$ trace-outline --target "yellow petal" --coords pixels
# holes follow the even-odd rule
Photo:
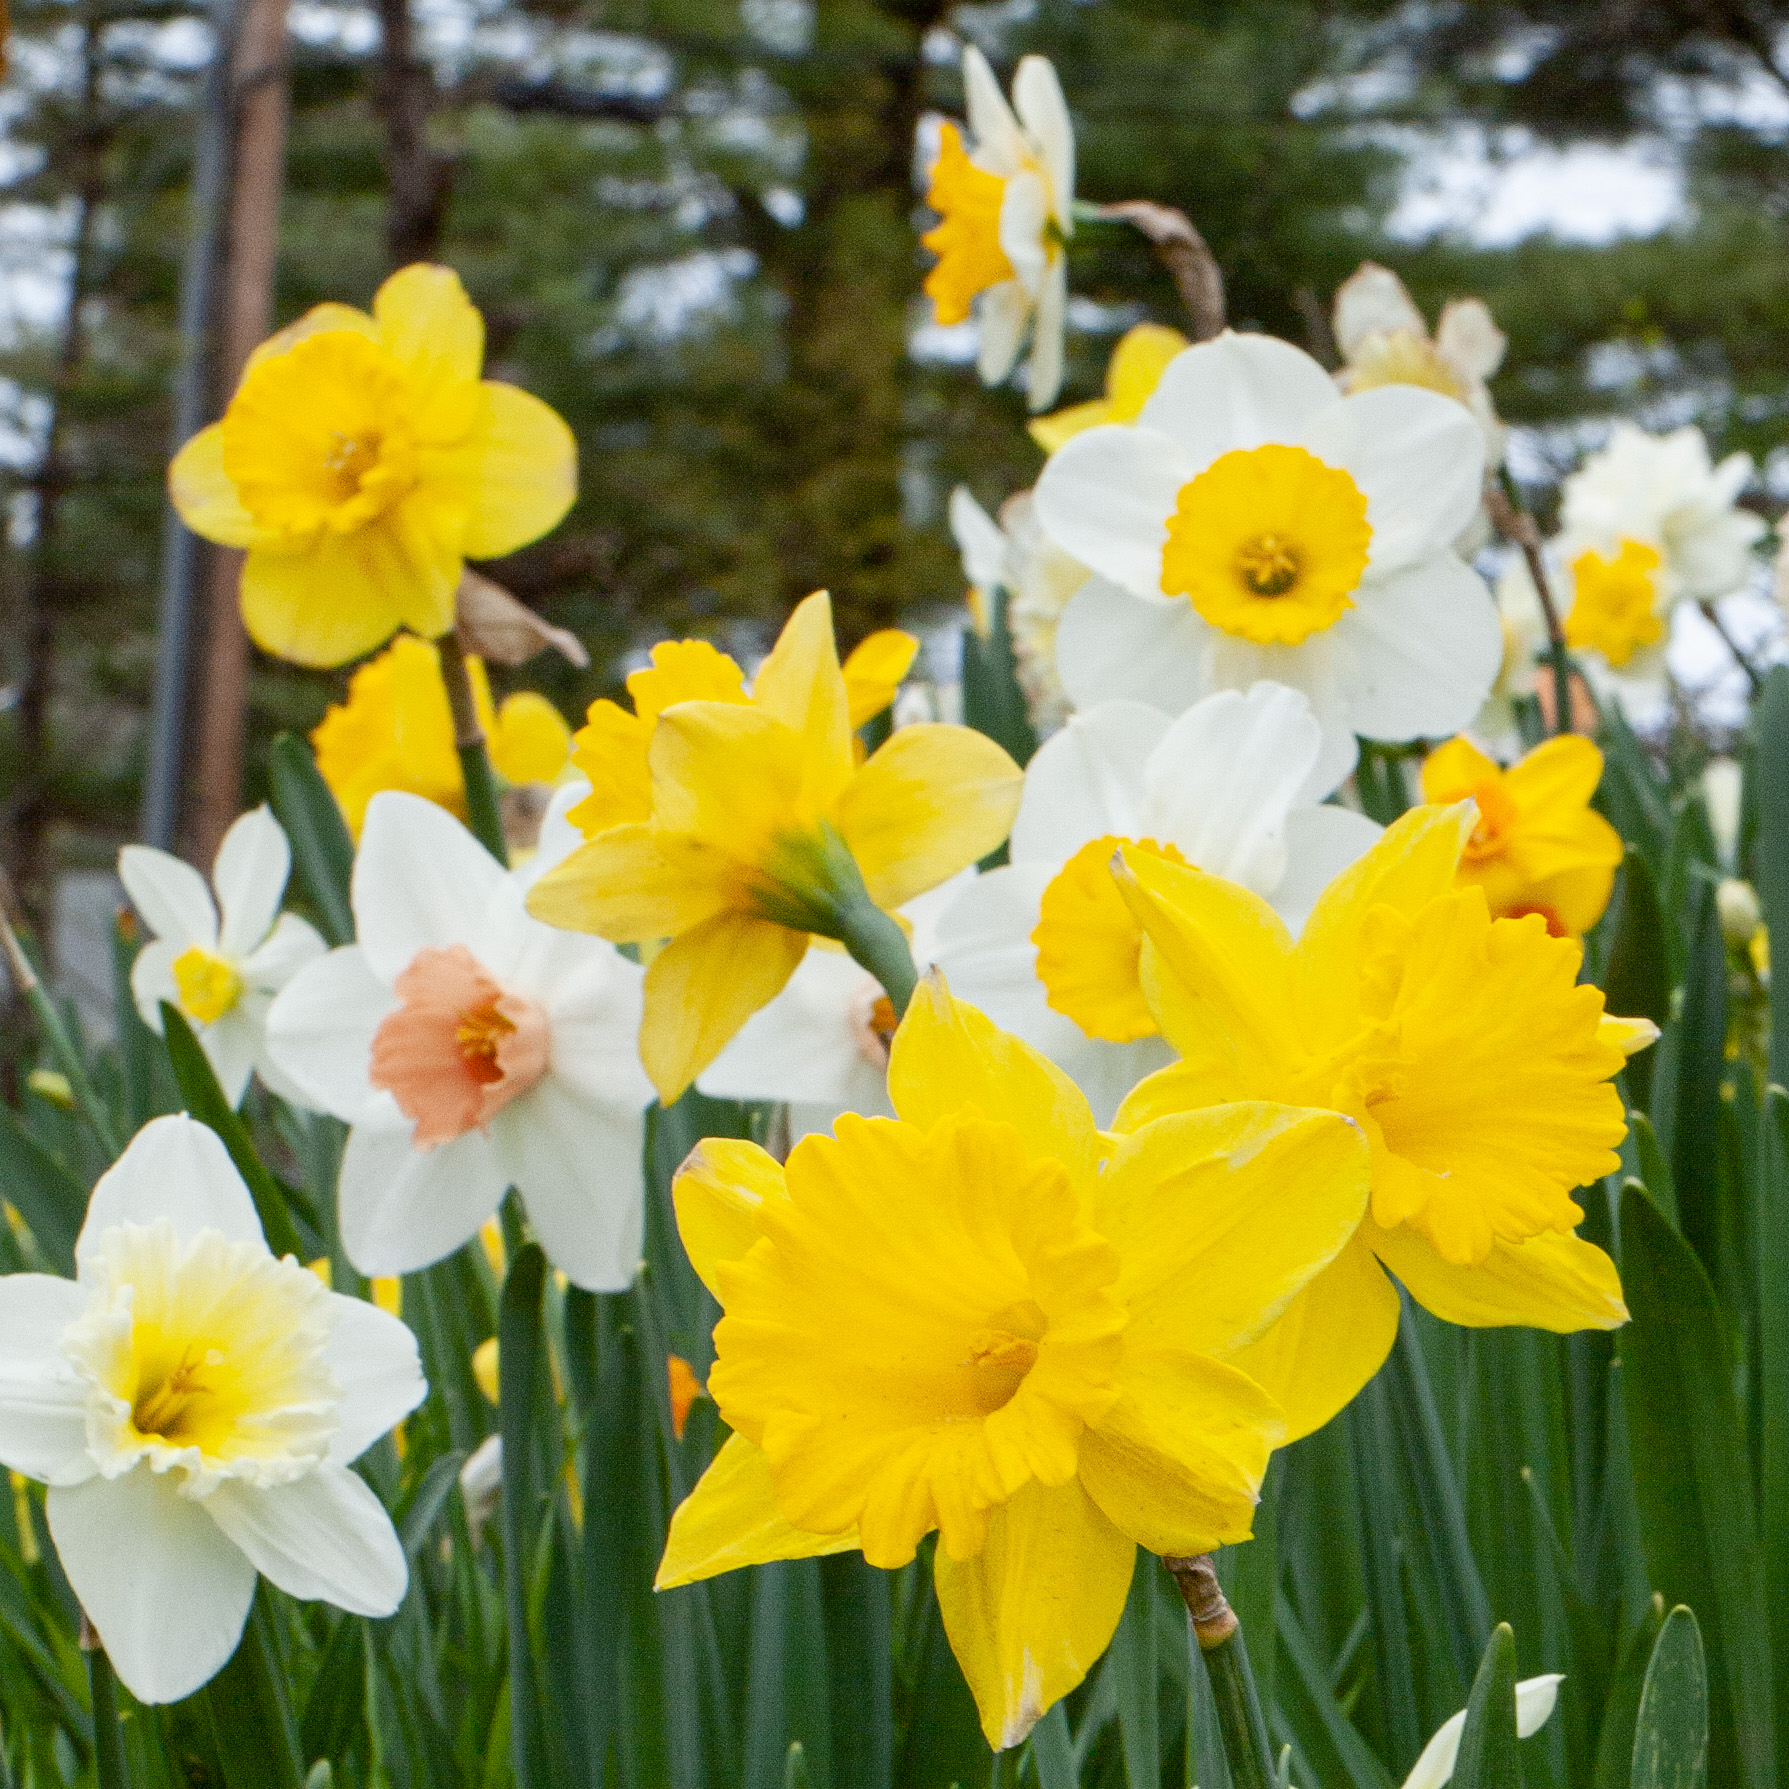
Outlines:
[[[1621,1017],[1605,1014],[1599,1024],[1598,1041],[1619,1048],[1625,1056],[1631,1057],[1655,1042],[1660,1034],[1659,1027],[1650,1019]]]
[[[1474,824],[1474,807],[1466,801],[1448,807],[1418,806],[1393,823],[1362,858],[1336,877],[1321,896],[1301,936],[1297,955],[1296,988],[1301,1021],[1324,1038],[1352,1027],[1355,1016],[1362,927],[1370,910],[1385,905],[1401,916],[1413,918],[1423,905],[1452,888],[1459,856]]]
[[[373,311],[382,345],[408,372],[416,401],[415,427],[422,442],[441,443],[459,440],[473,423],[484,350],[484,328],[481,316],[466,295],[457,275],[450,268],[417,263],[391,274],[374,297]]]
[[[1284,1062],[1302,1053],[1290,1008],[1292,940],[1279,916],[1252,890],[1128,846],[1122,852],[1118,885],[1148,938],[1141,964],[1144,992],[1161,1030],[1186,1061],[1243,1090],[1245,1097],[1271,1096]]]
[[[1573,1234],[1549,1232],[1517,1245],[1498,1243],[1483,1262],[1470,1266],[1453,1266],[1405,1225],[1388,1231],[1369,1221],[1363,1235],[1420,1304],[1444,1320],[1470,1328],[1517,1324],[1561,1333],[1619,1327],[1628,1317],[1615,1264],[1603,1250]]]
[[[1050,414],[1030,419],[1027,428],[1034,441],[1047,454],[1051,454],[1076,435],[1113,420],[1110,399],[1100,398],[1062,408]]]
[[[989,1516],[987,1543],[975,1557],[957,1563],[939,1548],[935,1564],[936,1589],[946,1633],[978,1706],[983,1732],[996,1751],[1020,1744],[1047,1709],[1080,1684],[1109,1644],[1123,1610],[1135,1565],[1135,1547],[1105,1517],[1075,1481],[1054,1489],[1032,1483]]]
[[[660,716],[647,751],[653,786],[653,822],[658,828],[699,840],[742,865],[766,867],[790,836],[818,825],[819,815],[803,807],[804,751],[802,738],[779,720],[755,707],[697,700],[678,704]]]
[[[1112,1128],[1120,1134],[1132,1133],[1155,1120],[1207,1108],[1250,1101],[1258,1092],[1231,1066],[1178,1062],[1145,1077],[1121,1103]]]
[[[590,838],[611,827],[649,820],[652,808],[651,774],[647,757],[653,724],[627,712],[606,698],[590,704],[585,725],[574,735],[572,762],[590,781],[592,794],[569,811],[568,818]]]
[[[557,709],[545,696],[533,691],[520,691],[505,698],[498,712],[495,727],[490,736],[490,755],[497,772],[511,784],[555,782],[565,767],[571,743],[571,731]]]
[[[728,865],[716,866],[700,851],[645,824],[628,824],[605,830],[537,881],[527,896],[528,911],[545,922],[569,930],[592,932],[618,943],[644,943],[684,932],[723,911],[729,903]]]
[[[835,820],[861,870],[873,901],[885,908],[900,907],[996,849],[1009,834],[1023,787],[1023,773],[1000,746],[967,727],[924,722],[897,730],[850,782],[835,810]]]
[[[1127,330],[1114,349],[1106,374],[1106,391],[1111,404],[1111,420],[1118,423],[1134,422],[1159,383],[1169,363],[1190,345],[1186,337],[1171,327],[1153,323],[1140,323]]]
[[[1102,1146],[1087,1100],[1069,1076],[1028,1044],[1000,1030],[979,1009],[952,997],[942,975],[934,970],[921,980],[892,1042],[887,1081],[891,1100],[903,1121],[928,1129],[948,1115],[973,1107],[985,1117],[1015,1126],[1033,1157],[1061,1159],[1078,1187],[1089,1187],[1097,1170]]]
[[[1287,1425],[1286,1444],[1314,1431],[1347,1405],[1384,1362],[1396,1338],[1400,1315],[1398,1294],[1359,1233],[1297,1297],[1260,1339],[1223,1357],[1254,1380],[1283,1408]]]
[[[846,687],[837,657],[829,597],[824,591],[812,594],[796,607],[776,644],[753,679],[752,705],[779,721],[802,742],[802,793],[808,810],[817,814],[832,804],[851,777],[854,761],[851,746],[852,724]]]
[[[919,640],[901,629],[884,629],[867,637],[850,653],[842,669],[848,697],[850,726],[854,731],[892,704],[918,650]]]
[[[663,641],[652,649],[650,665],[629,674],[626,683],[637,717],[650,724],[672,703],[693,700],[746,703],[743,672],[731,658],[703,640]]]
[[[1603,772],[1603,755],[1590,739],[1574,734],[1552,737],[1530,751],[1506,773],[1506,785],[1525,813],[1584,810],[1594,796]]]
[[[413,566],[395,532],[377,522],[345,536],[325,531],[311,548],[293,552],[251,547],[241,579],[242,615],[251,639],[264,651],[296,663],[321,668],[337,666],[376,649],[417,611],[437,599],[443,581],[438,571]],[[459,574],[457,564],[446,582],[446,621],[433,632],[440,633],[451,620],[451,592]]]
[[[1125,1261],[1120,1293],[1130,1312],[1126,1356],[1162,1349],[1217,1355],[1254,1341],[1352,1237],[1366,1211],[1371,1157],[1361,1128],[1342,1115],[1267,1104],[1227,1105],[1160,1119],[1122,1140],[1100,1181],[1096,1222]]]
[[[808,936],[740,913],[720,913],[673,938],[653,959],[644,976],[644,1012],[640,1039],[641,1061],[665,1105],[670,1105],[716,1058],[749,1017],[778,994],[806,953]],[[583,849],[599,850],[603,839]]]
[[[255,545],[261,534],[249,512],[243,507],[236,486],[223,469],[223,428],[215,423],[191,438],[176,454],[168,470],[168,492],[175,509],[187,526],[203,538],[223,545],[244,548]]]
[[[786,1198],[784,1167],[759,1146],[739,1139],[707,1138],[697,1144],[679,1168],[672,1189],[679,1232],[691,1264],[706,1287],[719,1301],[720,1295],[715,1270],[718,1263],[741,1258],[760,1236],[759,1211],[766,1200]]]
[[[242,380],[264,362],[288,351],[299,342],[313,335],[344,330],[378,340],[378,325],[372,317],[357,308],[333,302],[326,302],[313,307],[302,316],[261,343],[253,350],[243,368]]]
[[[1249,1539],[1260,1485],[1272,1450],[1285,1435],[1285,1419],[1276,1401],[1237,1368],[1197,1355],[1155,1350],[1138,1358],[1126,1351],[1119,1398],[1099,1425],[1081,1439],[1080,1474],[1084,1488],[1119,1530],[1152,1553],[1183,1557]]]
[[[488,381],[472,388],[470,431],[452,447],[429,455],[427,476],[459,505],[466,517],[465,553],[476,560],[508,555],[551,531],[571,508],[577,493],[577,449],[569,427],[549,405],[517,387]]]
[[[776,1506],[768,1464],[760,1450],[741,1435],[731,1435],[691,1493],[674,1513],[653,1588],[666,1590],[746,1566],[784,1559],[812,1558],[856,1549],[857,1534],[817,1535],[795,1528],[782,1517]]]

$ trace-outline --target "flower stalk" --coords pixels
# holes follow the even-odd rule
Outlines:
[[[1273,1789],[1278,1779],[1271,1763],[1271,1744],[1240,1623],[1220,1587],[1211,1555],[1204,1554],[1192,1557],[1164,1559],[1187,1608],[1192,1635],[1200,1651],[1211,1684],[1219,1727],[1235,1789]]]
[[[1538,528],[1523,504],[1508,465],[1498,467],[1497,482],[1487,492],[1489,511],[1498,529],[1521,549],[1541,607],[1548,636],[1548,658],[1553,676],[1555,696],[1554,735],[1573,733],[1571,706],[1572,667],[1562,625],[1545,566]]]
[[[456,630],[451,629],[439,640],[440,660],[454,723],[455,743],[462,771],[469,829],[500,863],[508,868],[507,848],[494,778],[464,648]]]

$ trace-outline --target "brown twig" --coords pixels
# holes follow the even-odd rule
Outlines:
[[[1192,324],[1191,334],[1195,341],[1209,340],[1222,332],[1226,325],[1225,293],[1221,271],[1206,241],[1182,211],[1150,201],[1138,200],[1103,205],[1098,208],[1101,218],[1129,223],[1149,240],[1174,280]]]
[[[1762,690],[1764,680],[1762,675],[1733,637],[1720,617],[1713,601],[1704,599],[1697,602],[1700,612],[1720,638],[1746,676],[1755,695]]]
[[[1189,1557],[1164,1557],[1163,1563],[1172,1575],[1183,1599],[1202,1651],[1211,1651],[1232,1637],[1240,1625],[1219,1584],[1212,1558],[1208,1553]]]
[[[1522,552],[1542,610],[1549,643],[1549,654],[1555,682],[1555,733],[1572,733],[1571,667],[1564,631],[1546,571],[1538,527],[1530,514],[1519,505],[1507,468],[1500,470],[1499,476],[1485,485],[1485,508],[1497,530],[1516,544]]]

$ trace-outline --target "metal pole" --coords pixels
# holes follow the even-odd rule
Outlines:
[[[209,341],[233,130],[232,70],[236,29],[236,0],[212,0],[213,56],[207,73],[196,132],[187,244],[178,303],[180,354],[174,389],[173,451],[203,427],[210,407],[212,360]],[[164,511],[157,655],[141,818],[143,840],[162,849],[173,849],[179,821],[193,619],[201,565],[201,543],[168,505]]]

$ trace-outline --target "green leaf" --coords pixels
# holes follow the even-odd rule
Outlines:
[[[1757,832],[1753,855],[1754,878],[1766,927],[1773,939],[1789,939],[1789,665],[1771,669],[1753,715],[1758,746],[1747,784],[1756,794]],[[1769,1053],[1769,1080],[1778,1085],[1789,1085],[1789,976],[1773,976],[1770,989],[1771,1035]]]
[[[1671,1017],[1671,970],[1667,934],[1652,873],[1643,854],[1629,846],[1607,922],[1611,939],[1603,979],[1607,1011],[1623,1017],[1647,1017],[1662,1029]],[[1629,1059],[1625,1073],[1636,1103],[1643,1108],[1649,1106],[1652,1077],[1652,1052],[1644,1051]]]
[[[1702,1789],[1707,1777],[1709,1725],[1708,1688],[1704,1654],[1698,1627],[1692,1610],[1680,1605],[1672,1610],[1659,1635],[1646,1674],[1637,1721],[1632,1758],[1631,1789]]]
[[[819,1559],[818,1566],[824,1614],[831,1746],[831,1781],[836,1785],[849,1784],[861,1789],[891,1789],[894,1741],[889,1576],[852,1552]]]
[[[1003,588],[990,593],[989,630],[985,638],[974,628],[963,631],[962,695],[964,723],[991,738],[1023,768],[1038,746],[1017,674],[1009,618],[1009,596]]]
[[[1668,793],[1617,704],[1611,703],[1603,709],[1601,730],[1606,769],[1597,793],[1597,802],[1627,843],[1639,849],[1657,874],[1666,860],[1672,828]]]
[[[1519,1753],[1516,1702],[1516,1656],[1513,1632],[1507,1624],[1500,1624],[1493,1632],[1480,1663],[1467,1709],[1453,1780],[1456,1789],[1521,1789],[1522,1771]]]
[[[67,1276],[74,1272],[74,1246],[84,1219],[89,1194],[77,1178],[21,1125],[11,1108],[0,1105],[0,1186],[25,1221],[47,1266]]]
[[[456,1484],[466,1456],[454,1450],[438,1456],[430,1464],[399,1517],[398,1528],[406,1555],[413,1560],[427,1541]]]
[[[1328,1672],[1290,1599],[1282,1591],[1278,1599],[1276,1623],[1280,1666],[1276,1676],[1278,1713],[1302,1752],[1317,1770],[1319,1782],[1329,1789],[1392,1789],[1392,1777],[1336,1702]]]
[[[1721,1219],[1721,1086],[1724,1078],[1727,1019],[1727,957],[1712,882],[1700,874],[1692,878],[1688,903],[1684,997],[1677,1032],[1674,1121],[1671,1129],[1672,1173],[1681,1230],[1716,1280],[1723,1278],[1723,1225]]]
[[[1044,1715],[1033,1730],[1030,1746],[1039,1789],[1077,1789],[1073,1747],[1064,1705],[1057,1701]]]
[[[1634,1112],[1629,1114],[1630,1140],[1637,1173],[1633,1176],[1645,1187],[1655,1206],[1675,1228],[1679,1228],[1675,1179],[1654,1125],[1644,1113]]]
[[[294,868],[320,930],[330,944],[338,946],[352,942],[355,934],[350,896],[354,843],[336,800],[319,773],[307,743],[288,733],[275,738],[269,751],[269,789],[272,808],[291,844]]]
[[[233,1657],[203,1690],[213,1738],[229,1789],[303,1789],[304,1763],[270,1617],[269,1590],[259,1585],[241,1641]]]
[[[1706,1625],[1715,1716],[1711,1774],[1717,1783],[1774,1789],[1776,1778],[1771,1638],[1743,1427],[1735,1397],[1733,1351],[1712,1286],[1694,1251],[1667,1223],[1636,1183],[1629,1182],[1621,1202],[1622,1276],[1633,1321],[1620,1335],[1630,1451],[1643,1547],[1652,1584],[1669,1599],[1698,1608]]]
[[[1593,1789],[1630,1789],[1633,1743],[1647,1669],[1664,1619],[1663,1598],[1653,1594],[1640,1621],[1621,1648],[1620,1658],[1603,1703],[1595,1767],[1592,1779]]]
[[[1128,1599],[1111,1644],[1111,1669],[1115,1674],[1119,1733],[1128,1782],[1133,1786],[1155,1783],[1159,1777],[1160,1747],[1156,1603],[1162,1591],[1163,1569],[1155,1556],[1139,1548]]]
[[[313,1256],[298,1236],[279,1183],[260,1160],[245,1124],[226,1100],[204,1051],[180,1011],[164,1000],[161,1010],[168,1053],[186,1112],[218,1134],[252,1196],[269,1249],[277,1256],[291,1255],[302,1261]]]
[[[806,1765],[804,1747],[798,1741],[790,1743],[782,1779],[783,1789],[810,1789],[810,1777]]]
[[[1789,1093],[1774,1085],[1766,1093],[1756,1219],[1758,1243],[1756,1313],[1759,1384],[1760,1520],[1764,1579],[1778,1591],[1769,1598],[1773,1659],[1789,1660],[1789,1598],[1780,1593],[1789,1575],[1789,1294]],[[1779,1671],[1776,1692],[1779,1742],[1789,1735],[1789,1678]]]

